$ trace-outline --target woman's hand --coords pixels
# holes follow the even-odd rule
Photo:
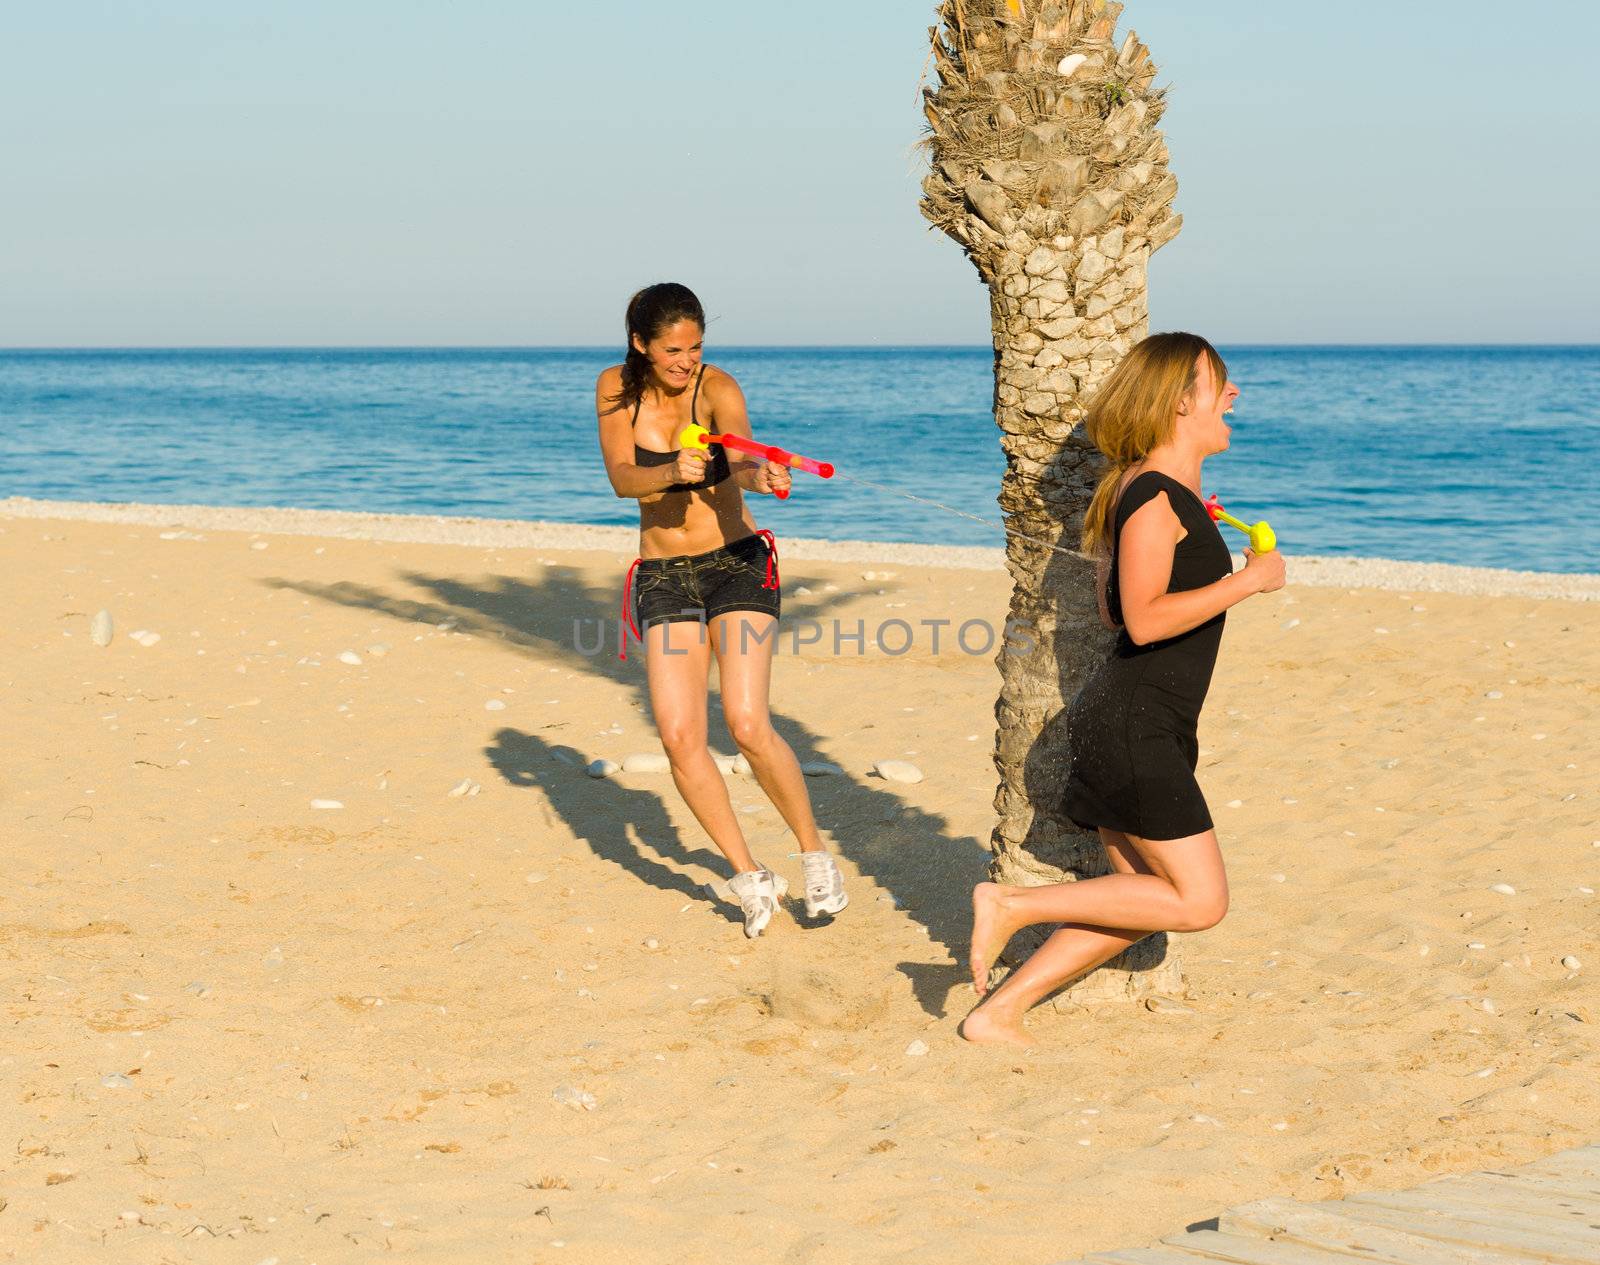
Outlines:
[[[1276,549],[1264,554],[1258,554],[1247,547],[1244,551],[1246,573],[1256,581],[1256,592],[1269,593],[1284,588],[1286,581],[1286,565],[1282,552]]]
[[[676,458],[671,467],[674,483],[696,484],[702,481],[706,474],[707,459],[703,452],[686,448],[678,450]]]
[[[789,490],[792,482],[791,472],[787,466],[768,460],[756,468],[753,483],[753,490],[762,494],[775,495]]]

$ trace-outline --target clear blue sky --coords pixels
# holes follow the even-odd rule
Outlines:
[[[106,1],[6,7],[0,26],[0,345],[425,344],[619,344],[622,303],[640,283],[675,278],[696,287],[714,316],[712,340],[730,343],[985,343],[986,295],[954,243],[928,232],[917,211],[919,96],[933,0],[869,0],[802,7],[749,0],[418,3],[286,0],[270,6]],[[1269,0],[1221,6],[1187,0],[1132,0],[1124,17],[1151,45],[1173,97],[1166,124],[1187,228],[1153,265],[1153,321],[1231,342],[1600,342],[1600,169],[1591,67],[1600,41],[1600,4],[1425,0],[1357,9]]]

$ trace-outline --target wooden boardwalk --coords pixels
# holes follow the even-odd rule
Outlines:
[[[1217,1228],[1171,1236],[1155,1247],[1097,1253],[1083,1258],[1078,1265],[1198,1265],[1202,1262],[1241,1265],[1352,1265],[1356,1260],[1382,1265],[1600,1265],[1600,1145],[1560,1153],[1524,1167],[1443,1177],[1407,1191],[1368,1193],[1337,1201],[1305,1203],[1279,1198],[1260,1200],[1228,1211],[1217,1218]]]

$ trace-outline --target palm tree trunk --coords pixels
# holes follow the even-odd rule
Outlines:
[[[1170,208],[1177,187],[1157,125],[1165,104],[1148,51],[1132,32],[1118,44],[1113,38],[1123,5],[1112,0],[943,0],[931,36],[939,86],[925,90],[931,170],[924,183],[924,216],[963,245],[990,290],[995,364],[995,414],[1007,463],[999,499],[1008,529],[1007,561],[1014,583],[1010,617],[1029,632],[997,657],[1003,681],[997,707],[998,822],[992,834],[994,878],[1013,885],[1058,882],[1106,872],[1098,839],[1078,829],[1060,813],[1069,753],[1064,707],[1110,650],[1111,637],[1099,620],[1093,564],[1050,547],[1074,550],[1102,462],[1080,430],[1084,399],[1127,350],[1148,332],[1147,270],[1150,253],[1176,236],[1182,220]],[[1182,977],[1164,936],[1155,934],[1073,987],[1073,1001],[1177,991]],[[1050,931],[1042,927],[1015,939],[1007,957],[1020,961]]]

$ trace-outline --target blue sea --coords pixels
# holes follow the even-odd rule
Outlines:
[[[635,506],[611,495],[596,447],[592,384],[614,349],[0,350],[0,497],[295,507],[623,524],[637,522]],[[1207,463],[1207,484],[1239,518],[1271,520],[1284,550],[1564,572],[1600,571],[1600,347],[1236,347],[1222,348],[1241,391],[1232,450]],[[1003,461],[991,412],[992,354],[987,348],[718,348],[710,358],[741,381],[757,438],[830,462],[847,473],[994,520]],[[827,483],[801,476],[789,503],[760,502],[760,522],[788,535],[978,545],[1003,544],[1001,530],[838,479]]]

